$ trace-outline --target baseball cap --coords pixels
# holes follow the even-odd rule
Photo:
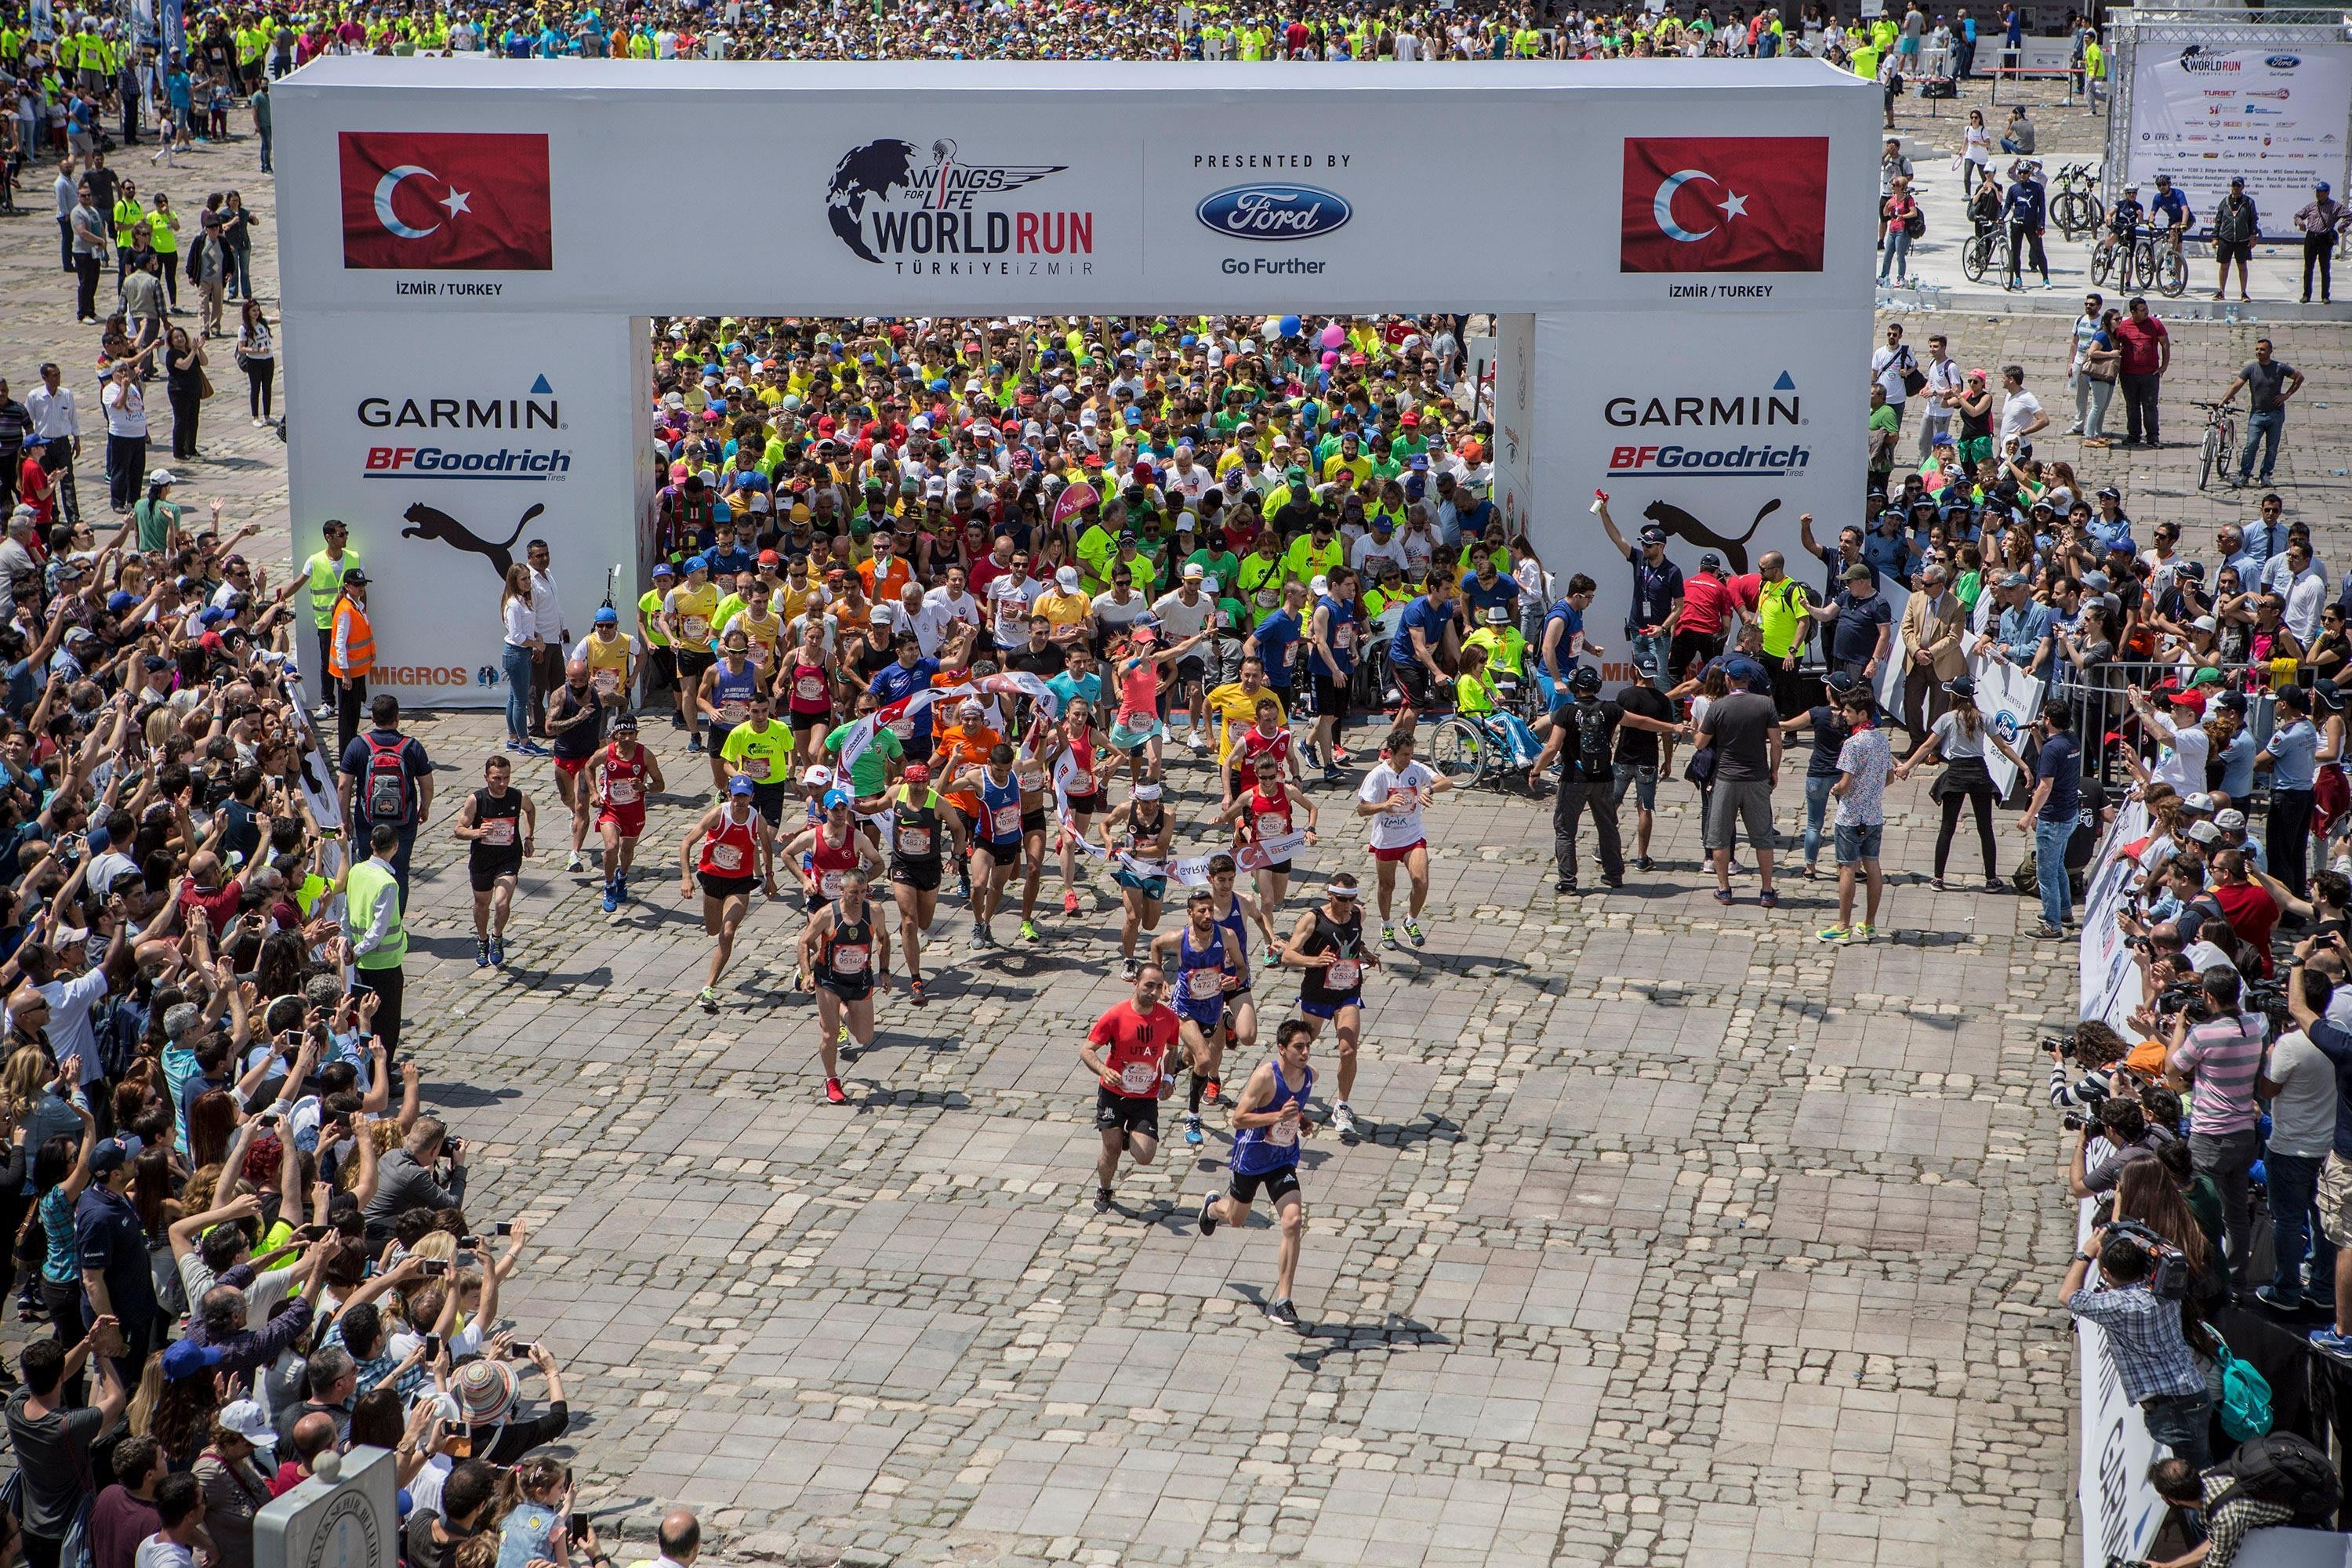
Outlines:
[[[1055,574],[1055,581],[1058,586],[1066,592],[1076,591],[1080,584],[1080,575],[1075,568],[1067,566],[1058,568]]]
[[[853,804],[850,793],[836,787],[828,790],[822,799],[822,805],[827,809],[838,807],[846,808]]]
[[[2210,794],[2200,791],[2190,794],[2180,801],[2180,809],[2185,812],[2200,815],[2210,815],[2214,809],[2214,800]]]
[[[802,783],[812,789],[818,789],[830,785],[833,776],[831,770],[826,766],[820,764],[812,766],[805,770],[802,777]]]
[[[2213,825],[2218,828],[2224,831],[2242,830],[2246,826],[2246,817],[2242,811],[2232,808],[2219,812],[2213,818]]]
[[[1722,557],[1712,552],[1701,554],[1699,564],[1700,570],[1710,572],[1719,571],[1722,565]]]
[[[1846,567],[1842,574],[1843,578],[1847,581],[1867,581],[1873,576],[1871,568],[1863,563],[1857,562]]]
[[[677,574],[675,569],[669,563],[664,561],[656,563],[651,569],[651,574],[655,578],[673,577]]]
[[[2203,845],[2210,845],[2219,841],[2221,836],[2221,830],[2213,821],[2199,820],[2189,828],[2187,836],[2191,841]]]
[[[1205,577],[1205,566],[1202,563],[1197,562],[1186,563],[1181,574],[1186,580],[1198,580]]]
[[[1855,689],[1858,684],[1854,677],[1848,671],[1840,670],[1832,672],[1826,679],[1824,684],[1829,692],[1842,696]],[[1728,666],[1725,673],[1729,674]]]
[[[618,623],[617,610],[611,606],[600,606],[593,614],[593,619],[595,624],[604,625],[614,625]]]
[[[152,486],[168,486],[177,483],[176,476],[168,468],[158,468],[147,472],[147,482]]]
[[[2172,705],[2183,708],[2200,715],[2203,712],[2207,700],[2206,694],[2201,690],[2193,689],[2171,694],[2169,700]]]
[[[275,1449],[277,1436],[267,1414],[257,1402],[247,1398],[232,1402],[221,1408],[215,1419],[221,1427],[235,1434],[258,1448]]]
[[[1636,672],[1645,679],[1654,678],[1658,671],[1658,659],[1654,654],[1646,651],[1635,654],[1633,663]]]
[[[1640,534],[1641,542],[1645,544],[1664,544],[1668,537],[1664,530],[1656,524],[1649,524],[1643,528]]]
[[[1753,660],[1742,657],[1729,659],[1725,666],[1725,673],[1729,679],[1735,682],[1752,682],[1765,678],[1765,670]]]

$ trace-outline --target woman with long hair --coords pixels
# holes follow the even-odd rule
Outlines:
[[[2201,1317],[2202,1306],[2226,1289],[2226,1277],[2220,1248],[2194,1214],[2184,1194],[2182,1182],[2158,1152],[2158,1156],[2129,1159],[2124,1165],[2115,1191],[2112,1216],[2143,1225],[2184,1256],[2193,1284],[2183,1302],[2184,1330],[2192,1312]]]
[[[205,371],[208,353],[203,342],[193,340],[182,326],[171,326],[166,340],[167,396],[173,415],[173,452],[175,460],[194,460],[197,456],[197,438],[201,403],[209,384]]]
[[[1953,702],[1916,748],[1895,770],[1895,777],[1906,780],[1913,770],[1940,757],[1946,765],[1929,793],[1940,805],[1941,818],[1934,852],[1932,887],[1945,890],[1947,864],[1964,802],[1973,810],[1982,859],[1986,891],[2001,891],[2005,888],[1997,876],[1997,846],[1992,816],[1997,793],[1986,765],[1987,747],[1996,748],[2021,768],[2024,765],[2015,750],[1985,724],[1977,707],[1973,679],[1964,674],[1942,685]]]
[[[236,1124],[234,1099],[226,1091],[215,1089],[202,1093],[190,1104],[188,1113],[191,1163],[199,1166],[223,1161]]]
[[[526,563],[517,562],[509,567],[502,586],[499,602],[504,638],[500,663],[507,685],[507,750],[538,756],[546,752],[530,738],[530,725],[532,667],[542,640],[531,609],[530,569]]]
[[[248,298],[243,304],[235,350],[236,360],[248,377],[250,412],[253,426],[258,427],[270,424],[276,365],[274,337],[268,320],[258,301]]]

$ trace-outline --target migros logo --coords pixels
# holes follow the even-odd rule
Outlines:
[[[462,687],[474,683],[474,673],[463,668],[390,665],[380,663],[371,668],[370,679],[381,685],[417,688]]]

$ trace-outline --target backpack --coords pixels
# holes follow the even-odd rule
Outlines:
[[[397,737],[389,746],[370,736],[364,737],[369,752],[362,788],[362,815],[372,823],[386,823],[398,826],[407,825],[410,808],[409,781],[404,757],[406,737]]]
[[[1612,779],[1613,773],[1610,742],[1614,727],[1601,703],[1578,701],[1570,707],[1569,716],[1575,727],[1578,771],[1585,781],[1599,782]]]
[[[1907,235],[1915,240],[1924,236],[1927,227],[1924,211],[1916,204],[1904,221],[1904,226]]]
[[[2232,1458],[2205,1473],[2229,1476],[2233,1484],[2212,1498],[2203,1511],[2210,1521],[2228,1501],[2242,1497],[2294,1510],[2293,1522],[2308,1528],[2331,1529],[2343,1494],[2333,1465],[2325,1452],[2305,1438],[2292,1433],[2271,1433],[2243,1441]]]
[[[2217,1335],[2216,1357],[2220,1382],[2220,1394],[2216,1404],[2222,1428],[2231,1438],[2242,1442],[2261,1437],[2271,1430],[2273,1419],[2271,1387],[2257,1369],[2234,1355]]]

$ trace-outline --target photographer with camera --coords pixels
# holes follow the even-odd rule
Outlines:
[[[2137,1099],[2115,1094],[2100,1103],[2088,1120],[2070,1113],[2065,1127],[2079,1133],[2070,1162],[2069,1183],[2071,1194],[2077,1200],[2095,1198],[2114,1189],[2126,1162],[2152,1155],[2162,1142],[2173,1140],[2160,1129],[2151,1128],[2148,1117]]]
[[[2236,971],[2216,968],[2200,975],[2201,1009],[2192,1003],[2172,1019],[2166,1083],[2178,1092],[2194,1087],[2193,1119],[2189,1142],[2194,1169],[2214,1180],[2222,1199],[2228,1260],[2233,1289],[2242,1294],[2249,1289],[2251,1171],[2261,1152],[2256,1089],[2269,1025],[2260,1014],[2243,1011],[2244,985]]]
[[[2162,1246],[2151,1231],[2126,1220],[2095,1230],[2074,1258],[2062,1287],[2062,1302],[2074,1317],[2096,1324],[2104,1332],[2126,1398],[2141,1409],[2149,1436],[2200,1470],[2210,1462],[2210,1392],[2183,1333],[2179,1296],[2186,1289],[2187,1269],[2179,1254]],[[2101,1282],[2095,1290],[2087,1284],[2093,1263],[2098,1266]]]
[[[2107,1025],[2094,1019],[2082,1021],[2071,1037],[2046,1037],[2042,1043],[2052,1058],[2049,1089],[2050,1104],[2062,1108],[2094,1108],[2116,1093],[2134,1094],[2139,1085],[2132,1079],[2126,1059],[2132,1053],[2131,1045]],[[2075,1069],[2083,1076],[2069,1079]]]
[[[2274,1268],[2272,1280],[2255,1290],[2256,1300],[2270,1310],[2293,1313],[2310,1304],[2334,1314],[2336,1247],[2326,1234],[2317,1205],[2317,1185],[2333,1142],[2338,1110],[2336,1069],[2299,1026],[2284,1034],[2268,1051],[2255,1089],[2270,1105],[2272,1128],[2265,1151],[2265,1180],[2273,1222]],[[2303,969],[2289,972],[2288,988],[2320,986],[2331,993],[2336,976],[2306,958]],[[2311,1262],[2307,1284],[2302,1275],[2306,1255]],[[2330,994],[2322,1006],[2332,1011],[2335,1000]]]

